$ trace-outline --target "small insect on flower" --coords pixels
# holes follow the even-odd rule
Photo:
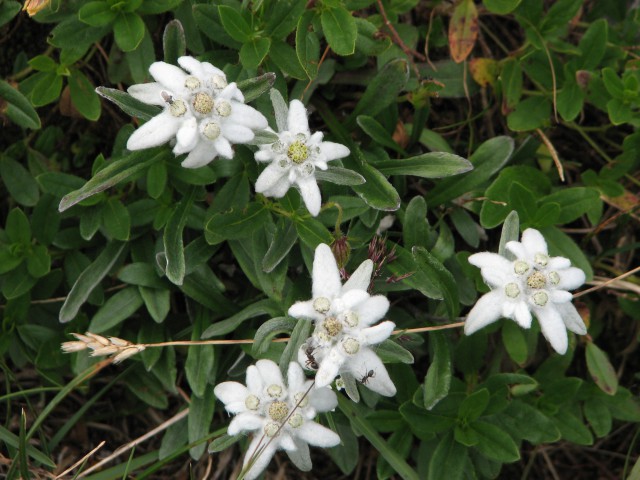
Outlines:
[[[370,378],[374,378],[375,376],[375,372],[372,368],[365,373],[365,375],[360,379],[360,383],[364,385],[366,385],[368,382]]]
[[[305,364],[308,368],[315,370],[318,370],[319,366],[318,363],[313,354],[315,348],[310,345],[307,345],[304,351],[304,352],[307,357]]]

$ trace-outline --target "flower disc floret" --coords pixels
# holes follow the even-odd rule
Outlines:
[[[530,288],[535,289],[539,289],[544,288],[547,282],[547,278],[546,278],[545,274],[539,271],[536,271],[527,278],[527,284]]]
[[[276,421],[281,421],[286,418],[289,413],[289,409],[286,403],[282,401],[276,401],[272,402],[268,409],[269,416]]]

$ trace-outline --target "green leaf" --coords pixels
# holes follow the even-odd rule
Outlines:
[[[60,221],[60,216],[57,210],[57,204],[54,198],[50,194],[45,194],[40,199],[33,211],[31,218],[32,234],[35,239],[40,243],[44,245],[50,245],[59,229]]]
[[[28,207],[33,207],[38,203],[39,197],[39,191],[38,184],[29,172],[19,163],[7,156],[0,157],[0,175],[7,190],[13,199],[21,205]]]
[[[469,426],[479,436],[479,442],[474,448],[478,450],[481,454],[490,459],[505,463],[509,463],[514,462],[521,458],[518,447],[509,434],[500,428],[484,421],[476,421]]]
[[[31,229],[29,220],[22,210],[18,206],[10,211],[7,217],[5,228],[7,237],[10,243],[25,245],[27,248],[31,243]]]
[[[517,8],[522,0],[483,0],[483,3],[487,9],[491,12],[498,14],[503,15],[510,13]]]
[[[94,1],[83,4],[78,12],[78,18],[85,23],[92,26],[97,27],[109,24],[114,21],[117,15],[117,12],[113,10],[107,1]]]
[[[398,96],[404,89],[409,77],[409,66],[406,60],[402,59],[398,59],[387,62],[369,83],[364,93],[351,114],[345,122],[348,125],[353,125],[353,123],[358,116],[364,114],[374,117],[388,106],[397,102]]]
[[[241,43],[231,38],[221,24],[217,5],[201,4],[197,4],[192,7],[189,5],[189,9],[193,11],[193,17],[199,29],[199,31],[218,44],[237,50],[241,47]],[[190,32],[188,28],[185,33],[189,36]]]
[[[422,247],[414,246],[412,250],[413,255],[417,263],[419,269],[421,270],[434,280],[442,292],[445,304],[449,318],[453,319],[459,312],[460,308],[457,284],[452,274],[446,269],[442,263],[426,250]]]
[[[327,181],[339,185],[346,185],[351,186],[364,184],[366,181],[364,177],[353,170],[337,167],[330,166],[325,170],[321,170],[319,169],[315,171],[315,179],[322,181]]]
[[[150,315],[156,323],[162,323],[166,318],[170,310],[170,291],[168,290],[151,288],[139,286],[139,292]]]
[[[86,240],[91,240],[100,227],[102,223],[103,212],[102,211],[103,205],[99,205],[99,206],[83,209],[80,219],[80,227],[79,229],[81,237]],[[58,211],[54,214],[58,215]]]
[[[390,133],[376,120],[372,117],[365,115],[361,115],[356,118],[357,123],[368,136],[380,145],[387,147],[399,153],[403,153],[403,150],[393,139]]]
[[[529,355],[527,341],[523,330],[518,325],[513,322],[505,322],[502,327],[502,340],[509,356],[513,361],[519,365],[523,365],[526,361]]]
[[[4,25],[11,21],[22,9],[22,5],[18,1],[12,0],[6,0],[2,3],[0,3],[0,26]]]
[[[608,359],[608,355],[592,342],[588,342],[586,349],[586,361],[589,372],[594,381],[602,391],[609,395],[615,395],[618,387],[618,378],[615,370]]]
[[[310,30],[314,16],[314,12],[310,11],[306,11],[300,18],[296,31],[295,48],[299,63],[305,71],[309,79],[312,80],[316,77],[318,70],[318,66],[320,54],[320,45],[316,33]]]
[[[468,449],[456,441],[450,432],[441,438],[429,462],[429,469],[428,474],[430,479],[462,480],[466,478],[465,473],[466,462],[468,457]]]
[[[208,382],[213,372],[214,366],[214,350],[213,345],[194,345],[189,347],[185,367],[186,376],[192,391],[195,396],[201,398],[206,395],[206,390],[211,388]],[[209,322],[209,313],[204,307],[196,306],[192,315],[193,329],[191,339],[193,341],[199,341],[204,325]]]
[[[602,79],[604,83],[605,88],[614,99],[621,100],[624,96],[624,85],[621,79],[615,71],[611,67],[607,67],[602,69]]]
[[[164,62],[176,65],[179,57],[186,55],[186,41],[184,29],[180,21],[175,19],[166,24],[163,35],[163,40]]]
[[[119,242],[111,242],[104,248],[100,254],[80,275],[74,284],[59,313],[59,322],[66,323],[72,320],[77,314],[79,310],[94,289],[109,272],[125,248],[126,244]]]
[[[297,362],[299,348],[310,336],[311,327],[312,323],[305,319],[299,319],[297,321],[284,350],[280,358],[279,366],[282,373],[286,375],[290,362]]]
[[[451,383],[453,370],[450,346],[445,335],[440,332],[432,332],[429,337],[431,362],[425,377],[423,398],[424,402],[424,407],[429,410],[436,406],[440,401],[448,395]]]
[[[166,284],[158,275],[155,268],[151,264],[142,262],[136,262],[127,265],[120,269],[116,277],[121,281],[128,284],[147,287],[157,289],[161,289],[166,288]]]
[[[253,202],[243,209],[232,209],[226,212],[214,214],[205,226],[205,237],[208,243],[212,244],[216,244],[229,239],[242,239],[247,237],[257,229],[262,228],[264,224],[268,219],[270,215],[268,210],[261,204]]]
[[[62,212],[85,199],[89,197],[105,190],[123,181],[147,168],[153,164],[163,159],[167,154],[166,150],[159,148],[160,149],[149,150],[149,149],[133,153],[125,157],[110,163],[91,178],[83,187],[64,196],[61,201],[59,207],[59,211]]]
[[[145,24],[141,17],[135,13],[121,13],[117,18],[113,26],[114,35],[116,43],[121,50],[125,52],[130,52],[136,49],[141,43],[145,34]]]
[[[600,438],[607,436],[611,430],[612,426],[612,415],[607,405],[596,397],[589,397],[584,404],[584,414],[595,434]]]
[[[71,69],[71,74],[68,78],[71,100],[78,111],[86,118],[93,121],[97,120],[100,116],[101,112],[101,107],[100,100],[93,85],[85,75],[79,70],[75,69]]]
[[[308,80],[307,74],[300,63],[298,57],[294,48],[286,42],[272,39],[271,46],[269,52],[269,57],[283,73],[299,80]]]
[[[165,272],[168,279],[176,285],[182,285],[185,274],[185,265],[183,241],[183,231],[194,202],[197,192],[196,187],[191,186],[188,192],[175,207],[170,216],[164,229],[163,240],[167,264]]]
[[[239,312],[225,320],[213,324],[206,329],[202,334],[201,339],[207,339],[216,336],[224,335],[233,331],[243,322],[249,319],[264,315],[274,315],[281,310],[273,300],[265,299],[254,303],[246,307]]]
[[[249,42],[253,34],[252,28],[237,10],[229,6],[221,5],[218,8],[220,20],[222,25],[227,33],[235,40],[242,43]]]
[[[614,98],[607,103],[607,111],[611,121],[615,125],[619,125],[630,122],[633,115],[633,113],[630,105],[621,99]]]
[[[3,107],[3,112],[13,122],[23,128],[38,129],[42,126],[37,113],[29,101],[24,95],[14,88],[4,80],[0,80],[0,98],[5,100],[7,105]]]
[[[143,301],[136,287],[127,287],[117,292],[106,301],[93,317],[89,325],[88,330],[94,333],[102,333],[119,324],[131,316],[143,305]]]
[[[242,433],[234,436],[230,436],[226,434],[214,439],[208,446],[208,453],[218,453],[223,451],[230,447],[245,437]]]
[[[127,93],[120,90],[105,87],[97,87],[95,91],[101,96],[109,100],[114,103],[130,116],[139,118],[143,120],[148,120],[162,112],[161,109],[155,106],[146,104],[136,99]]]
[[[239,54],[242,65],[247,69],[256,69],[262,62],[268,53],[271,45],[271,41],[269,38],[261,37],[255,37],[242,44]]]
[[[166,165],[163,163],[155,163],[149,167],[146,177],[147,185],[147,192],[151,198],[157,199],[164,193],[167,183],[168,175]]]
[[[46,455],[32,445],[27,444],[25,450],[27,455],[36,461],[52,469],[56,468],[56,464]],[[0,425],[0,440],[13,448],[18,449],[19,445],[19,437],[8,430],[4,426]]]
[[[37,245],[32,248],[31,254],[27,258],[27,267],[29,274],[35,278],[40,278],[49,273],[51,265],[51,257],[46,246],[42,245]]]
[[[563,439],[576,444],[588,446],[593,444],[593,437],[590,431],[580,418],[574,413],[573,408],[565,408],[553,417],[555,424],[560,431]]]
[[[9,300],[20,297],[29,291],[33,287],[37,280],[29,274],[27,268],[24,264],[20,264],[17,269],[13,269],[11,273],[10,281],[3,282],[2,287],[2,293],[7,300]]]
[[[490,393],[488,389],[482,388],[472,393],[465,398],[460,405],[458,413],[458,417],[462,422],[471,423],[478,419],[486,409],[489,404],[490,398]]]
[[[564,188],[544,197],[540,201],[544,205],[548,203],[557,203],[560,207],[560,215],[555,223],[559,224],[567,224],[577,219],[584,214],[590,211],[600,200],[600,194],[598,190],[588,187],[573,187],[571,188]]]
[[[607,47],[608,35],[608,23],[606,19],[601,18],[592,22],[582,37],[578,45],[581,52],[578,62],[578,69],[589,70],[593,70],[598,66],[604,55]]]
[[[279,334],[285,334],[289,335],[293,330],[298,321],[290,317],[276,317],[265,322],[259,327],[254,336],[254,342],[252,346],[252,356],[259,358],[262,355],[267,351],[271,344],[272,339]]]
[[[585,255],[582,249],[567,235],[556,227],[547,227],[539,229],[543,235],[549,246],[550,254],[555,255],[563,256],[570,259],[573,265],[583,270],[586,275],[586,281],[590,281],[593,277],[593,270],[590,262]]]
[[[315,249],[319,244],[323,243],[329,245],[333,242],[334,238],[326,227],[319,221],[313,218],[301,217],[294,218],[297,235],[301,241],[311,249]]]
[[[491,139],[481,144],[471,156],[469,160],[474,167],[472,171],[459,178],[443,180],[437,183],[427,196],[427,202],[431,205],[437,206],[462,195],[472,190],[486,181],[495,173],[500,170],[509,159],[514,149],[514,140],[505,136],[500,136]]]
[[[262,268],[265,273],[270,273],[286,257],[297,240],[296,227],[294,223],[284,217],[279,220],[268,250],[262,260]]]
[[[438,299],[442,299],[443,295],[436,283],[434,279],[430,278],[428,274],[417,266],[417,262],[412,254],[405,249],[397,245],[391,245],[389,247],[394,249],[396,253],[396,259],[388,265],[389,270],[396,276],[404,277],[401,283],[420,292],[428,298]]]
[[[507,59],[503,64],[500,76],[503,92],[502,112],[509,113],[518,105],[522,95],[523,83],[523,75],[521,66],[519,60],[515,59]]]
[[[518,132],[534,130],[541,127],[548,122],[551,112],[551,103],[546,99],[538,97],[530,97],[517,104],[514,111],[507,116],[507,124],[510,130]]]
[[[565,121],[573,121],[580,113],[584,105],[584,100],[586,96],[585,92],[578,86],[574,79],[567,79],[562,89],[557,96],[557,106],[558,112]]]
[[[357,165],[354,161],[347,164],[352,167],[355,171],[365,179],[365,183],[361,185],[356,185],[352,186],[353,190],[370,206],[378,210],[391,211],[397,210],[400,206],[401,201],[398,193],[396,190],[380,171],[373,167],[367,164]]]
[[[342,6],[332,6],[321,11],[321,20],[322,28],[331,49],[339,55],[345,56],[353,54],[355,50],[356,39],[358,34],[356,23],[352,15],[347,9]]]
[[[8,246],[0,245],[0,275],[9,272],[13,270],[17,267],[22,263],[24,259],[22,255],[15,255]]]
[[[384,363],[395,363],[414,364],[414,357],[409,351],[391,339],[387,339],[376,346],[376,353]]]
[[[257,77],[238,82],[237,86],[242,92],[245,99],[245,103],[249,103],[271,89],[275,82],[277,76],[272,72],[268,72]]]
[[[406,480],[419,480],[419,476],[394,449],[390,448],[386,441],[382,438],[370,422],[366,418],[364,414],[358,410],[357,404],[343,396],[338,396],[338,402],[339,408],[349,419],[353,428],[362,433],[369,442],[391,466],[397,475]]]
[[[122,203],[117,198],[110,198],[103,206],[101,210],[102,216],[102,223],[106,232],[110,238],[117,240],[125,241],[129,239],[131,222],[131,219],[128,211]]]
[[[467,160],[462,157],[452,154],[444,152],[431,152],[401,160],[394,160],[377,162],[376,166],[384,175],[411,175],[426,178],[439,178],[456,175],[467,172],[473,169],[473,165]]]
[[[38,107],[46,105],[55,101],[59,98],[63,84],[62,77],[53,72],[41,72],[34,75],[34,80],[35,84],[30,96],[31,102],[34,106]]]

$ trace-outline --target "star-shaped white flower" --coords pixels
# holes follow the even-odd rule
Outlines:
[[[173,151],[176,155],[190,153],[181,165],[190,168],[196,168],[207,164],[219,155],[226,158],[233,158],[232,144],[243,144],[252,141],[256,130],[264,130],[268,125],[265,117],[255,109],[244,104],[244,97],[235,83],[228,84],[223,72],[209,63],[199,61],[186,55],[177,59],[182,68],[163,62],[154,62],[149,70],[156,82],[131,86],[128,91],[133,97],[145,103],[164,107],[163,112],[152,118],[132,134],[127,143],[128,150],[138,150],[157,146],[167,142],[175,137],[176,141]]]
[[[328,385],[340,374],[352,376],[370,389],[382,395],[389,396],[395,395],[396,389],[380,359],[369,346],[381,343],[389,337],[395,327],[393,322],[385,321],[377,325],[373,325],[383,318],[389,307],[389,301],[382,295],[371,296],[366,290],[369,284],[373,267],[371,260],[363,262],[344,285],[341,284],[339,270],[331,249],[326,244],[319,244],[315,252],[312,274],[312,299],[295,303],[289,310],[289,316],[314,320],[315,327],[313,335],[303,345],[299,351],[299,362],[307,368],[318,370],[315,377],[316,385],[320,387]]]
[[[486,283],[493,289],[481,297],[469,313],[465,325],[465,333],[469,335],[502,317],[510,318],[524,328],[531,328],[532,312],[539,321],[542,332],[553,348],[560,354],[564,354],[568,346],[567,329],[581,335],[588,333],[584,322],[571,302],[573,296],[567,291],[577,288],[585,282],[585,274],[580,268],[571,267],[570,261],[563,257],[549,257],[546,241],[540,232],[534,229],[528,229],[523,232],[521,242],[512,241],[507,243],[506,247],[517,259],[512,261],[500,255],[487,252],[477,253],[469,257],[469,263],[481,268],[481,273]]]
[[[246,454],[244,462],[245,467],[250,466],[244,478],[248,480],[256,478],[266,467],[277,450],[284,449],[294,464],[303,471],[312,470],[308,446],[332,447],[340,444],[340,438],[335,432],[313,421],[317,413],[331,411],[337,406],[337,397],[330,388],[311,388],[313,381],[307,380],[300,365],[294,362],[289,365],[286,385],[283,379],[278,365],[270,360],[259,360],[255,366],[248,367],[246,377],[246,386],[236,382],[224,382],[214,387],[214,393],[225,405],[227,411],[236,415],[228,427],[228,435],[236,435],[242,432],[255,432]]]
[[[328,167],[327,162],[348,156],[350,152],[348,148],[338,143],[323,141],[323,132],[310,133],[306,110],[301,101],[293,100],[290,104],[287,116],[286,125],[277,133],[279,140],[272,144],[260,145],[259,149],[255,154],[255,159],[260,162],[270,162],[256,181],[255,191],[269,197],[279,198],[283,197],[292,185],[297,187],[309,212],[315,217],[319,212],[321,204],[321,196],[314,173],[317,168],[325,171]]]

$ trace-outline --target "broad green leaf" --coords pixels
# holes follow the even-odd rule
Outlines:
[[[127,265],[120,269],[116,277],[121,281],[128,284],[158,289],[166,288],[166,284],[158,275],[155,268],[151,264],[142,262],[136,262]]]
[[[94,289],[109,272],[125,248],[126,244],[119,242],[111,242],[104,248],[100,254],[80,275],[74,284],[63,305],[59,313],[59,322],[66,323],[72,320],[77,314],[79,310]]]
[[[189,347],[185,367],[186,376],[192,391],[196,397],[203,398],[206,394],[206,389],[212,389],[208,382],[213,373],[214,363],[214,349],[213,345],[194,345]],[[190,316],[192,317],[193,328],[191,338],[192,341],[198,341],[200,337],[205,325],[208,321],[209,314],[207,310],[200,306],[194,306],[193,311]]]
[[[125,52],[125,59],[132,78],[135,83],[143,83],[149,81],[149,68],[156,59],[153,40],[149,31],[143,23],[142,38],[138,46],[132,51]]]
[[[182,25],[179,20],[174,19],[166,24],[163,35],[163,40],[164,62],[176,65],[179,57],[186,55],[186,42],[185,33]]]
[[[376,353],[384,363],[395,363],[414,364],[414,357],[409,351],[391,339],[387,339],[376,346]]]
[[[581,52],[578,62],[578,68],[585,70],[594,70],[599,64],[605,53],[607,47],[608,33],[608,23],[606,19],[601,18],[592,22],[582,37],[578,45]]]
[[[205,236],[208,243],[212,244],[216,244],[229,239],[240,239],[247,238],[254,231],[262,227],[269,217],[269,212],[263,205],[254,202],[249,204],[245,209],[232,209],[223,213],[214,214],[205,226]]]
[[[570,259],[573,266],[580,268],[586,273],[586,281],[590,281],[593,277],[593,270],[590,262],[585,255],[582,248],[577,245],[574,240],[556,227],[545,227],[540,230],[548,244],[551,255],[562,256]]]
[[[387,63],[382,68],[369,83],[364,93],[349,117],[344,123],[352,126],[358,116],[364,114],[374,117],[388,106],[396,102],[399,95],[404,89],[409,77],[409,66],[406,60],[402,59],[398,59]]]
[[[40,243],[44,245],[50,245],[58,232],[61,220],[57,210],[57,203],[53,197],[48,194],[44,194],[40,199],[38,203],[33,210],[31,218],[32,233],[34,238]]]
[[[492,424],[480,420],[471,424],[470,427],[479,436],[479,441],[475,448],[486,457],[490,459],[505,463],[509,463],[517,461],[520,457],[519,449],[511,436],[502,429]]]
[[[107,234],[111,238],[115,240],[125,241],[129,239],[131,222],[131,219],[127,210],[120,200],[111,197],[103,206],[101,209],[102,219],[102,223]]]
[[[398,209],[401,201],[398,193],[391,183],[385,177],[382,173],[375,168],[366,164],[358,165],[354,162],[345,162],[348,166],[352,167],[354,171],[365,179],[365,183],[361,185],[355,185],[351,187],[369,206],[378,210],[390,211],[394,211]]]
[[[402,278],[401,283],[420,292],[428,298],[438,299],[442,299],[443,295],[436,281],[432,278],[424,271],[418,267],[417,262],[411,252],[397,245],[389,244],[389,248],[393,248],[396,254],[396,259],[392,262],[388,264],[388,269],[397,277]]]
[[[423,196],[414,196],[406,207],[403,223],[403,235],[404,245],[408,247],[419,246],[426,246],[429,227],[427,220],[427,206]]]
[[[277,76],[271,71],[257,77],[238,82],[238,87],[242,92],[246,103],[253,101],[264,93],[270,90],[274,84]]]
[[[268,53],[271,45],[271,42],[269,38],[261,37],[255,37],[242,44],[239,54],[242,65],[247,69],[256,69],[262,62]]]
[[[374,118],[367,115],[361,115],[356,118],[357,123],[368,136],[378,144],[391,149],[399,153],[403,153],[403,149],[393,139],[390,133],[376,120]]]
[[[483,0],[483,3],[489,11],[497,14],[504,15],[509,13],[516,9],[522,0]]]
[[[347,9],[340,5],[327,8],[321,11],[321,23],[323,31],[332,50],[339,55],[345,56],[353,54],[355,50],[356,39],[358,34],[355,20],[351,13]]]
[[[35,84],[30,96],[31,102],[35,107],[38,107],[46,105],[55,101],[59,98],[63,84],[62,77],[53,72],[41,72],[34,75],[37,81],[34,80]]]
[[[171,215],[164,229],[163,240],[167,264],[165,273],[168,279],[176,285],[182,285],[186,271],[185,263],[183,241],[183,231],[194,202],[197,192],[196,187],[192,186],[187,193],[176,206]]]
[[[5,80],[0,80],[0,98],[6,102],[6,106],[3,107],[3,113],[12,121],[23,128],[38,129],[42,126],[37,113],[27,98],[21,93],[10,85]]]
[[[517,104],[514,111],[509,114],[507,118],[507,124],[510,130],[517,132],[528,131],[541,127],[547,123],[551,114],[551,104],[547,99],[536,97],[530,97]]]
[[[4,25],[11,21],[22,9],[22,5],[18,1],[12,0],[6,0],[0,4],[0,26]]]
[[[578,417],[572,408],[565,408],[553,417],[556,427],[559,429],[563,439],[578,445],[583,445],[587,446],[593,444],[593,437],[590,431],[579,416]]]
[[[9,242],[23,245],[27,248],[31,243],[31,228],[29,220],[23,211],[18,206],[10,211],[7,217],[5,227],[5,232]]]
[[[294,362],[297,361],[299,348],[309,337],[310,335],[312,323],[305,319],[300,319],[296,321],[292,332],[280,359],[279,366],[282,373],[286,374],[288,370],[290,362]]]
[[[13,270],[21,264],[24,260],[23,255],[16,255],[8,246],[0,245],[0,275],[9,272]]]
[[[523,83],[523,75],[519,60],[515,59],[508,59],[503,63],[500,77],[503,94],[502,111],[505,115],[512,111],[518,105],[522,95]]]
[[[334,238],[326,227],[319,221],[313,218],[298,217],[294,219],[297,235],[301,241],[311,249],[315,249],[319,244],[323,243],[329,245],[333,242]]]
[[[230,6],[220,5],[218,8],[220,20],[222,25],[228,34],[235,40],[242,43],[249,42],[253,34],[252,28],[238,11]]]
[[[346,185],[350,186],[357,185],[361,185],[366,182],[364,177],[356,172],[345,168],[329,166],[327,170],[321,170],[319,169],[315,171],[315,179],[322,181],[327,181],[339,185]]]
[[[513,361],[519,365],[524,365],[529,355],[527,342],[523,329],[513,322],[505,322],[502,327],[502,341],[509,356]]]
[[[146,177],[147,185],[147,192],[151,198],[158,199],[164,192],[167,184],[168,176],[166,165],[163,163],[155,163],[149,167]]]
[[[143,301],[136,287],[127,287],[117,292],[107,300],[103,306],[99,309],[93,317],[89,325],[88,330],[94,333],[102,333],[122,322],[131,316],[143,305]]]
[[[269,273],[286,257],[297,240],[296,227],[294,223],[285,218],[281,218],[277,226],[268,250],[262,260],[262,268],[264,272]]]
[[[28,207],[33,207],[38,203],[39,197],[39,193],[38,184],[28,170],[19,163],[7,156],[2,156],[0,159],[0,175],[4,184],[12,199],[21,205]]]
[[[424,384],[424,407],[429,410],[436,406],[440,401],[448,395],[453,371],[451,351],[446,336],[440,332],[432,332],[429,336],[431,363],[426,373]]]
[[[122,13],[117,16],[113,26],[114,35],[116,43],[121,50],[125,52],[130,52],[134,50],[140,45],[145,34],[145,25],[141,17],[135,13]]]
[[[19,297],[31,290],[37,280],[30,275],[24,263],[11,271],[10,281],[3,282],[2,287],[2,295],[8,300],[14,299]]]
[[[217,316],[231,315],[237,308],[234,304],[223,295],[222,290],[217,286],[220,282],[208,265],[204,264],[194,269],[189,275],[185,276],[184,281],[180,288],[183,293],[209,309]]]
[[[558,224],[566,224],[575,220],[592,209],[594,205],[598,203],[600,199],[600,193],[596,189],[588,187],[573,187],[569,188],[564,188],[544,197],[540,201],[543,205],[547,203],[557,203],[560,207],[560,215],[557,220]]]
[[[32,248],[30,255],[27,258],[27,269],[30,275],[36,278],[40,278],[49,273],[51,265],[51,257],[46,246],[42,245],[37,245]]]
[[[369,442],[391,466],[399,477],[405,480],[419,480],[418,475],[395,450],[391,448],[375,429],[371,423],[367,420],[363,412],[359,411],[357,404],[342,396],[338,396],[338,400],[340,409],[349,419],[353,427],[363,434]]]
[[[579,115],[583,108],[586,95],[584,91],[578,86],[574,79],[567,79],[562,89],[557,96],[557,106],[558,112],[565,121],[572,121]]]
[[[206,4],[197,4],[192,7],[189,4],[189,9],[193,11],[193,17],[195,22],[199,28],[200,32],[205,35],[216,43],[238,51],[242,44],[232,38],[221,24],[218,6]],[[185,32],[188,38],[190,32],[189,28]]]
[[[377,162],[376,166],[384,175],[411,175],[426,178],[439,178],[456,175],[467,172],[473,169],[473,165],[467,160],[454,154],[443,152],[431,152],[401,160],[394,160]]]
[[[99,96],[95,93],[95,88],[88,78],[79,70],[75,69],[71,69],[71,74],[68,78],[71,100],[76,108],[83,116],[89,120],[95,121],[100,117],[101,111],[101,106]]]
[[[79,229],[81,237],[87,241],[92,239],[99,229],[102,223],[103,211],[102,213],[103,205],[100,205],[95,207],[91,207],[83,209],[80,219],[80,227]],[[59,215],[57,211],[55,215]]]
[[[114,103],[130,116],[139,118],[143,120],[148,120],[162,112],[159,108],[155,106],[146,104],[136,99],[127,93],[119,90],[100,86],[96,88],[96,92],[101,96],[109,100]]]
[[[285,39],[295,28],[300,17],[305,12],[306,0],[280,0],[273,3],[265,27],[265,31],[270,38],[275,39]]]
[[[158,289],[139,286],[139,292],[143,300],[149,314],[156,323],[162,323],[166,318],[170,310],[170,290]]]
[[[448,315],[452,319],[458,314],[460,309],[457,283],[451,273],[435,257],[422,247],[414,246],[412,252],[419,269],[426,273],[429,277],[433,279],[443,293],[444,300]]]
[[[309,79],[312,80],[316,77],[318,70],[318,66],[320,55],[320,46],[318,38],[315,32],[309,30],[315,13],[311,11],[306,11],[300,18],[297,27],[295,45],[296,53],[300,64],[305,71]]]
[[[117,15],[117,12],[113,10],[107,1],[93,1],[83,4],[78,12],[78,18],[85,23],[92,26],[97,27],[109,24],[114,21]]]
[[[588,342],[586,349],[586,361],[589,372],[594,381],[602,391],[609,395],[615,395],[618,387],[618,378],[615,370],[608,359],[608,355],[592,342]]]
[[[282,72],[298,80],[308,80],[307,74],[300,62],[294,48],[286,42],[272,39],[271,46],[269,52],[269,57]]]
[[[468,449],[456,441],[450,432],[440,439],[440,440],[429,463],[429,479],[463,480],[465,476],[466,459],[468,458]]]
[[[609,407],[595,396],[587,399],[584,404],[584,415],[597,437],[602,438],[610,433],[612,426],[612,416]]]
[[[285,334],[289,335],[293,330],[298,321],[290,317],[275,317],[261,324],[254,336],[254,342],[252,346],[252,355],[258,358],[266,352],[271,344],[271,340],[278,334]]]
[[[123,181],[142,171],[157,162],[163,159],[167,154],[165,150],[160,149],[146,150],[135,152],[118,160],[111,162],[96,174],[79,189],[72,192],[64,196],[60,202],[59,211],[62,212],[85,199],[89,197],[105,190]]]
[[[215,439],[209,444],[208,449],[208,453],[218,453],[223,451],[230,447],[245,437],[242,433],[234,436],[230,436],[225,434]]]
[[[437,183],[427,196],[427,201],[429,205],[437,206],[460,196],[472,190],[486,181],[502,168],[509,159],[513,151],[514,145],[513,139],[505,136],[499,136],[491,139],[481,144],[470,157],[469,160],[473,166],[473,170],[459,178],[443,180]]]

